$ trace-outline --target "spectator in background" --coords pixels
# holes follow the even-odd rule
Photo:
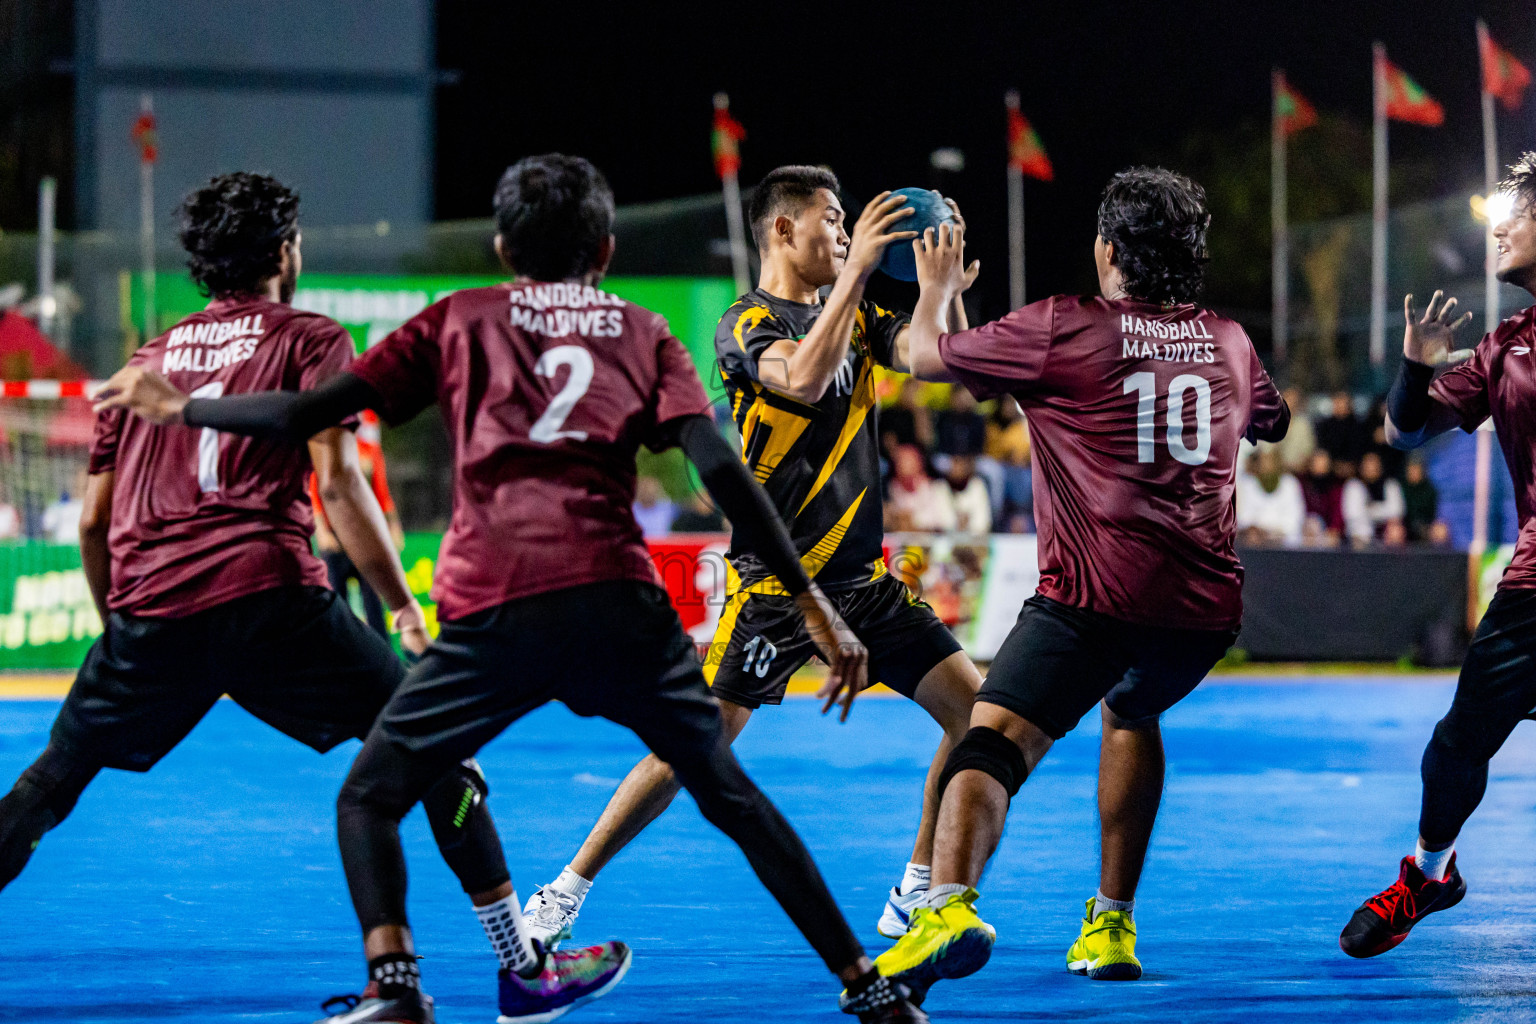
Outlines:
[[[45,508],[42,515],[42,527],[44,539],[59,544],[79,544],[79,524],[84,508],[83,498],[87,480],[87,470],[83,467],[77,471],[73,492],[66,490],[61,492],[60,497]]]
[[[1368,422],[1369,438],[1365,452],[1376,454],[1380,462],[1384,476],[1395,481],[1401,481],[1404,474],[1407,452],[1393,447],[1387,443],[1385,429],[1386,411],[1386,398],[1382,397],[1373,406],[1371,416]],[[1364,455],[1362,455],[1361,470],[1364,478]]]
[[[1281,469],[1292,474],[1304,473],[1309,459],[1317,445],[1316,437],[1310,417],[1307,413],[1307,400],[1299,389],[1292,387],[1283,392],[1283,396],[1293,414],[1290,427],[1284,439],[1273,444],[1279,454]]]
[[[1335,462],[1335,475],[1342,487],[1341,498],[1344,521],[1344,537],[1353,546],[1362,546],[1371,542],[1375,534],[1370,512],[1370,500],[1368,490],[1358,477],[1354,466],[1345,462]]]
[[[678,511],[676,505],[670,500],[660,482],[654,477],[640,476],[637,481],[635,502],[632,508],[637,522],[646,538],[666,535],[670,532]]]
[[[310,472],[308,486],[314,513],[316,547],[326,569],[330,586],[344,601],[348,600],[349,581],[356,580],[366,620],[372,629],[387,640],[391,638],[382,602],[358,570],[332,531],[320,497],[316,473]],[[360,423],[355,435],[360,468],[386,518],[392,540],[397,550],[404,550],[404,531],[388,486],[379,418],[372,410],[365,410],[359,415]]]
[[[1005,394],[997,400],[992,414],[986,424],[986,438],[983,457],[977,460],[977,471],[996,486],[989,488],[992,505],[993,520],[1010,532],[1027,532],[1033,529],[1031,449],[1027,423],[1013,396]]]
[[[3,489],[0,489],[0,540],[15,540],[20,538],[22,534],[22,524],[18,510],[9,501]]]
[[[1284,469],[1278,446],[1265,446],[1249,456],[1246,471],[1238,475],[1236,487],[1236,516],[1239,540],[1250,544],[1295,546],[1301,543],[1307,510],[1300,480]]]
[[[921,400],[923,388],[922,382],[910,377],[903,381],[896,403],[879,412],[879,424],[882,452],[887,460],[894,463],[896,449],[902,445],[913,445],[924,453],[932,449],[934,437],[931,413]]]
[[[1448,540],[1448,530],[1445,524],[1438,519],[1438,490],[1429,478],[1422,460],[1416,457],[1408,461],[1405,468],[1405,481],[1402,488],[1405,509],[1403,517],[1406,539],[1415,543],[1429,542],[1444,543]]]
[[[686,506],[680,510],[671,525],[671,533],[721,533],[727,531],[726,521],[723,515],[704,491],[697,491],[692,494]]]
[[[1306,475],[1301,480],[1306,516],[1303,531],[1303,540],[1312,544],[1337,545],[1344,535],[1345,527],[1343,504],[1343,482],[1335,474],[1332,460],[1327,450],[1319,445],[1310,458]]]
[[[1361,461],[1358,481],[1361,485],[1365,498],[1364,514],[1369,520],[1372,538],[1380,540],[1386,537],[1389,525],[1394,524],[1402,525],[1405,514],[1405,502],[1403,490],[1398,481],[1387,476],[1380,456],[1375,451],[1366,451]],[[1393,534],[1400,532],[1394,528]]]
[[[956,528],[953,504],[928,475],[923,453],[914,445],[900,445],[895,449],[892,461],[893,468],[886,505],[886,529],[902,531],[948,531]]]
[[[937,489],[949,499],[954,526],[950,528],[966,534],[987,534],[991,532],[992,522],[990,498],[983,480],[975,471],[976,456],[968,454],[953,454],[944,478],[948,486]],[[964,390],[957,388],[957,394]]]
[[[1328,453],[1334,463],[1345,462],[1355,466],[1369,441],[1369,433],[1363,422],[1354,414],[1351,396],[1347,392],[1339,391],[1332,396],[1331,414],[1315,425],[1316,445]]]
[[[976,457],[984,452],[986,437],[986,421],[978,411],[976,399],[962,386],[956,385],[952,388],[949,407],[937,414],[934,424],[935,450],[938,454],[949,457],[962,456]]]

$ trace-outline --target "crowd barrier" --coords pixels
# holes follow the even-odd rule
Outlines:
[[[1438,549],[1350,550],[1253,549],[1241,552],[1246,566],[1244,627],[1237,646],[1250,660],[1395,661],[1406,657],[1425,665],[1454,665],[1466,646],[1467,557],[1461,552]],[[886,537],[886,561],[952,628],[971,656],[985,662],[995,654],[1025,600],[1038,586],[1036,540],[1032,535],[965,536],[893,534]],[[30,543],[0,545],[0,670],[73,671],[101,629],[74,545]],[[650,542],[658,571],[690,635],[703,648],[713,637],[728,586],[725,535],[673,535]],[[402,558],[411,588],[422,600],[434,631],[436,610],[428,595],[441,533],[409,533]],[[1505,552],[1491,553],[1483,589],[1494,586]]]

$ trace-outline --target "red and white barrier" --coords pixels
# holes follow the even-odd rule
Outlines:
[[[0,382],[0,398],[20,398],[43,399],[78,398],[88,397],[106,382],[97,380],[21,380]]]

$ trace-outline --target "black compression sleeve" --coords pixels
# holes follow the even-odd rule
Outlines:
[[[1428,421],[1433,402],[1429,394],[1429,387],[1434,375],[1434,368],[1405,358],[1401,361],[1398,373],[1388,396],[1387,403],[1388,413],[1394,426],[1402,433],[1411,434],[1421,429]]]
[[[809,590],[810,580],[799,560],[783,521],[767,495],[737,454],[705,416],[691,416],[679,422],[675,440],[697,469],[702,483],[730,522],[742,547],[753,552],[793,596]]]
[[[212,428],[219,431],[287,441],[297,444],[303,443],[320,431],[337,424],[358,411],[381,404],[381,398],[372,386],[353,374],[344,372],[317,388],[304,392],[269,391],[211,399],[195,398],[188,401],[183,412],[183,420],[188,426]]]

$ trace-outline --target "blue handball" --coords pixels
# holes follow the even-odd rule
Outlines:
[[[907,202],[900,209],[911,208],[917,211],[911,216],[903,219],[895,226],[895,230],[918,232],[920,238],[924,230],[955,221],[953,213],[938,191],[919,188],[903,188],[892,191],[894,195],[907,196]],[[913,240],[909,239],[892,243],[887,246],[878,268],[890,277],[905,281],[917,281],[915,258],[912,249]]]

